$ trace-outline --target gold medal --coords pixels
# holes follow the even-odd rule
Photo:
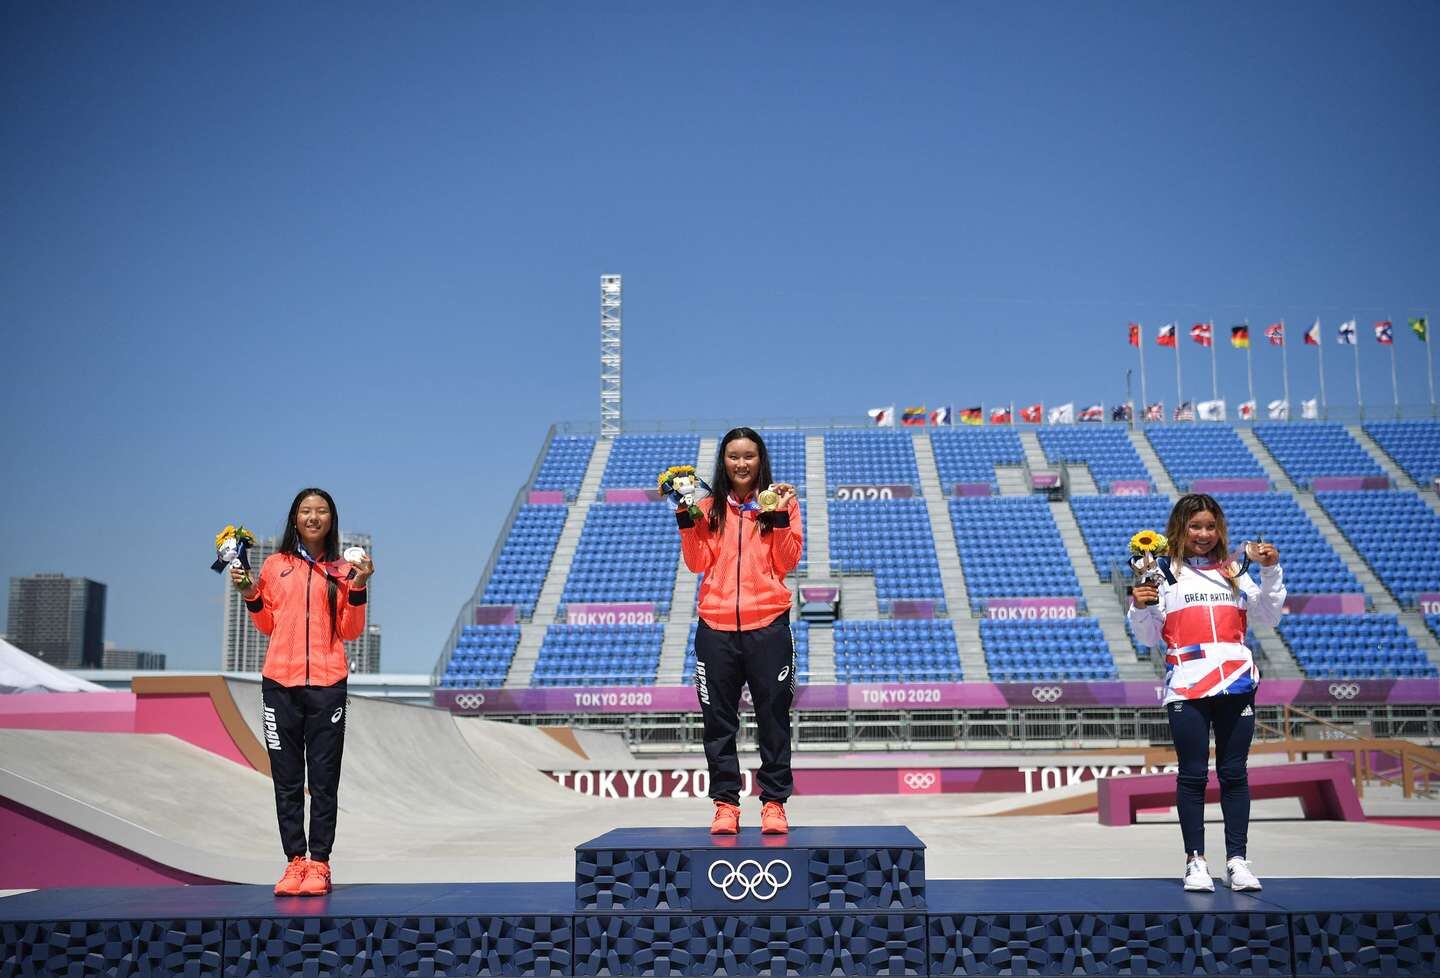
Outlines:
[[[772,512],[779,508],[780,500],[779,494],[770,488],[760,491],[757,495],[757,501],[762,512]]]

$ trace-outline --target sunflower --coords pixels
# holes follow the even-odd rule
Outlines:
[[[1167,540],[1162,534],[1149,530],[1142,530],[1134,535],[1130,540],[1129,547],[1132,552],[1137,554],[1146,553],[1154,553],[1165,550],[1167,546]]]
[[[234,536],[236,532],[236,528],[232,525],[227,524],[217,535],[215,539],[215,546],[217,550],[222,546],[225,540]]]
[[[696,468],[692,465],[681,465],[679,466],[672,466],[659,474],[657,481],[658,486],[662,489],[668,483],[677,477],[687,475],[693,476]]]
[[[215,544],[217,551],[221,548],[226,540],[232,538],[239,542],[243,542],[247,544],[255,544],[255,536],[243,526],[227,525],[216,535]]]

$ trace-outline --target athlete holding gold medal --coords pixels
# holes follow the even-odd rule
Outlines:
[[[676,505],[684,559],[689,570],[704,575],[699,594],[695,682],[703,719],[704,743],[715,810],[710,832],[729,836],[738,833],[741,778],[736,743],[742,687],[749,686],[758,728],[762,832],[773,835],[789,831],[784,804],[792,792],[790,710],[794,692],[795,656],[789,621],[793,599],[784,579],[797,568],[803,548],[802,519],[794,485],[774,482],[763,438],[751,428],[739,427],[722,437],[711,486],[706,486],[688,465],[661,472],[660,488]]]

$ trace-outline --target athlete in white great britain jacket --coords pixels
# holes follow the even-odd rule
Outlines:
[[[1158,602],[1148,607],[1130,606],[1128,617],[1137,640],[1145,647],[1164,645],[1167,683],[1163,704],[1212,696],[1245,694],[1254,691],[1260,679],[1250,649],[1244,644],[1249,616],[1272,627],[1281,619],[1286,592],[1281,565],[1261,566],[1259,587],[1246,573],[1237,577],[1238,593],[1233,592],[1221,566],[1206,559],[1191,558],[1171,569],[1177,582],[1160,584]]]

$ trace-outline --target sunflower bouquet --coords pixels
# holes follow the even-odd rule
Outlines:
[[[210,568],[218,574],[232,567],[243,568],[246,572],[244,578],[237,586],[238,590],[245,591],[255,585],[248,558],[248,548],[256,542],[254,535],[244,527],[227,524],[215,537],[216,559]]]
[[[678,507],[684,507],[692,519],[698,519],[703,515],[697,502],[711,493],[710,487],[697,475],[694,465],[682,465],[670,467],[660,473],[657,479],[658,488],[661,494],[672,501]]]
[[[1168,550],[1168,541],[1164,535],[1152,530],[1143,530],[1133,535],[1129,543],[1130,556],[1128,561],[1136,584],[1149,584],[1158,585],[1163,581],[1174,584],[1175,580],[1168,566],[1168,559],[1162,562],[1161,558]]]

